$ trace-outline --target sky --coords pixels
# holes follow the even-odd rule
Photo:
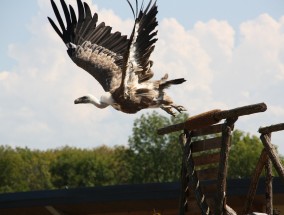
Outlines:
[[[235,128],[256,135],[259,127],[284,122],[284,2],[280,0],[241,0],[237,1],[219,0],[203,0],[197,1],[187,0],[167,1],[158,0],[158,41],[154,52],[151,57],[154,62],[155,79],[159,79],[167,72],[170,78],[184,78],[188,81],[181,85],[171,87],[167,91],[176,103],[186,107],[190,116],[214,109],[229,109],[262,102],[267,103],[268,109],[265,113],[242,117],[237,121]],[[89,93],[99,97],[103,92],[101,86],[88,74],[73,63],[66,53],[66,47],[48,23],[47,16],[55,18],[49,0],[4,0],[0,9],[1,38],[0,43],[0,145],[18,146],[44,150],[67,146],[86,148],[92,148],[104,144],[109,146],[126,145],[135,119],[151,110],[144,110],[134,115],[125,114],[109,108],[101,110],[89,105],[74,105],[73,100]],[[126,0],[87,0],[93,12],[98,12],[100,22],[104,21],[116,31],[129,35],[133,24],[133,17]],[[272,135],[272,141],[278,148],[280,153],[284,155],[284,132],[279,132]],[[66,2],[76,7],[75,0],[70,0]],[[163,116],[168,114],[158,110]]]

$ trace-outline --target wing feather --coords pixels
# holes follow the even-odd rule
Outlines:
[[[62,33],[51,18],[49,16],[48,19],[50,23],[56,32],[63,41],[64,39],[63,38],[63,34]]]
[[[82,33],[81,31],[81,36],[83,39],[84,37],[85,39],[87,32],[88,34],[89,26],[92,22],[92,16],[91,11],[88,5],[89,4],[87,4],[84,2],[85,15],[84,22],[81,29]]]
[[[54,11],[55,15],[62,30],[62,32],[65,28],[63,21],[61,17],[58,9],[54,1],[52,0],[51,1],[52,7]]]
[[[128,69],[128,65],[137,65],[136,72],[138,75],[138,81],[141,82],[149,80],[154,75],[150,69],[153,63],[150,59],[150,55],[154,50],[155,46],[154,45],[157,40],[156,36],[157,34],[156,28],[158,24],[156,16],[158,12],[156,2],[151,0],[148,4],[144,10],[142,5],[138,15],[136,18],[134,27],[130,39],[130,43],[128,51],[125,56],[127,60],[125,67],[123,78],[130,77],[128,73],[132,72]],[[124,85],[128,81],[122,80]]]
[[[66,20],[67,26],[70,26],[72,22],[71,21],[70,14],[67,6],[65,2],[66,1],[60,0],[63,10]]]
[[[78,16],[76,16],[74,9],[70,4],[68,8],[64,0],[60,0],[66,21],[66,28],[65,26],[55,2],[51,0],[51,4],[58,22],[61,29],[59,29],[52,19],[48,17],[48,19],[56,32],[68,47],[67,51],[72,60],[79,66],[95,77],[102,86],[105,91],[110,91],[114,88],[119,86],[121,82],[122,73],[121,71],[125,61],[123,57],[127,51],[129,41],[126,36],[122,36],[120,32],[111,33],[112,28],[110,26],[106,26],[104,22],[98,24],[98,16],[95,12],[93,15],[88,4],[79,0],[77,0]]]
[[[90,39],[94,33],[94,29],[96,29],[97,22],[98,20],[98,16],[96,12],[93,16],[89,26],[88,27],[88,31],[87,29],[86,35],[85,37],[86,41],[91,41],[92,43],[92,40]]]
[[[71,16],[72,24],[72,25],[76,25],[77,24],[77,20],[75,12],[72,6],[70,4],[69,6]]]

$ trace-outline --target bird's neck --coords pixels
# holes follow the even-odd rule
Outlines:
[[[106,108],[108,106],[113,104],[114,102],[112,97],[110,93],[105,93],[107,94],[103,94],[100,99],[99,99],[92,95],[88,95],[90,96],[90,103],[101,109]]]

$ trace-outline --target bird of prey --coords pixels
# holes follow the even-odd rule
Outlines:
[[[160,108],[164,110],[168,113],[175,116],[177,112],[185,111],[185,107],[174,104],[172,100],[164,91],[172,85],[181,84],[186,80],[182,78],[169,80],[167,74],[159,80],[151,80],[154,74],[152,70],[153,61],[150,60],[150,56],[154,49],[157,38],[157,32],[156,28],[158,24],[156,16],[158,12],[156,1],[150,0],[146,6],[142,3],[139,10],[137,0],[135,7],[127,0],[135,20],[132,32],[130,37],[125,36],[118,32],[113,33],[111,27],[104,24],[104,22],[98,23],[98,17],[97,13],[92,14],[90,8],[87,3],[77,0],[78,11],[77,16],[72,6],[66,4],[64,0],[60,0],[65,18],[65,24],[54,1],[50,1],[59,25],[58,27],[53,20],[48,16],[48,20],[56,32],[66,45],[68,54],[75,64],[85,70],[97,80],[101,85],[105,92],[99,99],[90,94],[79,98],[74,101],[75,104],[84,103],[90,103],[99,108],[104,108],[111,106],[117,110],[127,113],[135,113],[142,109],[151,108]]]

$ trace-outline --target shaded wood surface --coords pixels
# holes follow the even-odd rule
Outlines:
[[[192,142],[192,150],[193,154],[195,152],[205,151],[213,149],[217,149],[221,147],[221,142],[222,138],[220,137],[214,137],[216,138],[211,138],[203,140],[197,141]]]
[[[157,132],[160,136],[161,135],[177,131],[186,129],[191,131],[192,130],[203,128],[219,122],[221,120],[216,120],[214,117],[214,113],[219,112],[221,111],[218,109],[214,109],[216,110],[213,110],[196,115],[189,118],[188,118],[185,122],[172,125],[160,129],[159,128]]]
[[[208,184],[202,184],[201,182],[200,188],[201,186],[201,190],[205,196],[209,198],[214,198],[215,200],[216,195],[217,187],[216,183]],[[195,194],[192,192],[190,192],[188,196],[189,197],[189,201],[191,201],[191,198],[195,198]],[[194,186],[190,185],[189,188],[190,189],[194,190]]]
[[[248,115],[256,113],[263,112],[267,110],[267,107],[265,103],[260,103],[256,104],[240,107],[234,109],[217,112],[214,114],[214,118],[218,120],[220,120],[229,118],[233,118],[241,116]]]
[[[272,162],[274,167],[279,175],[284,181],[284,170],[280,160],[278,154],[276,150],[272,144],[270,139],[268,135],[261,135],[260,139],[262,140],[262,144],[263,143],[267,153]]]
[[[264,134],[268,134],[270,133],[279,131],[284,130],[284,123],[279,123],[281,124],[270,125],[272,126],[260,127],[258,131],[258,132]]]
[[[227,215],[237,215],[236,211],[235,211],[230,207],[227,205],[226,204],[224,214]]]
[[[202,214],[211,214],[209,206],[206,201],[205,197],[201,189],[200,182],[197,176],[197,174],[195,170],[195,160],[193,160],[191,149],[191,137],[190,133],[186,129],[182,135],[180,135],[180,145],[182,146],[183,154],[183,163],[184,161],[186,167],[186,171],[189,177],[189,181],[188,186],[192,186],[192,190],[194,191],[196,201],[197,201],[199,207],[202,212]]]
[[[199,180],[208,180],[217,179],[218,175],[218,172],[219,168],[217,167],[212,168],[204,169],[196,171],[197,173],[197,177],[198,175]]]
[[[222,131],[222,125],[224,124],[215,124],[217,125],[212,125],[204,128],[193,130],[191,134],[193,138],[194,137],[206,135],[210,135],[218,133],[221,133]]]
[[[252,211],[251,210],[253,202],[255,196],[258,183],[261,173],[265,165],[268,160],[268,156],[265,149],[263,149],[256,166],[255,170],[251,179],[251,182],[247,196],[243,212],[243,215],[245,215]]]
[[[211,125],[215,124],[219,122],[223,119],[239,117],[240,116],[252,114],[266,111],[267,107],[265,103],[261,103],[257,104],[251,105],[235,108],[236,109],[224,110],[222,111],[218,109],[213,110],[191,117],[184,122],[182,123],[171,125],[160,129],[156,132],[160,135],[166,134],[177,131],[186,129],[188,130],[192,130],[204,128]]]
[[[270,160],[268,158],[267,161],[265,164],[265,169],[266,175],[265,182],[266,192],[265,190],[266,206],[266,213],[270,215],[273,215],[273,198],[272,181],[272,165]]]
[[[220,153],[220,159],[218,176],[218,180],[217,184],[218,188],[217,196],[215,205],[216,205],[215,209],[216,207],[215,213],[221,215],[222,215],[224,211],[224,207],[226,204],[226,186],[227,172],[228,164],[229,150],[231,138],[231,133],[233,129],[234,125],[238,118],[236,116],[235,118],[231,118],[227,119],[223,126],[222,133],[222,145]]]
[[[220,159],[220,154],[219,152],[217,153],[209,154],[205,154],[197,156],[193,158],[195,166],[205,165],[209,164],[218,163]]]

